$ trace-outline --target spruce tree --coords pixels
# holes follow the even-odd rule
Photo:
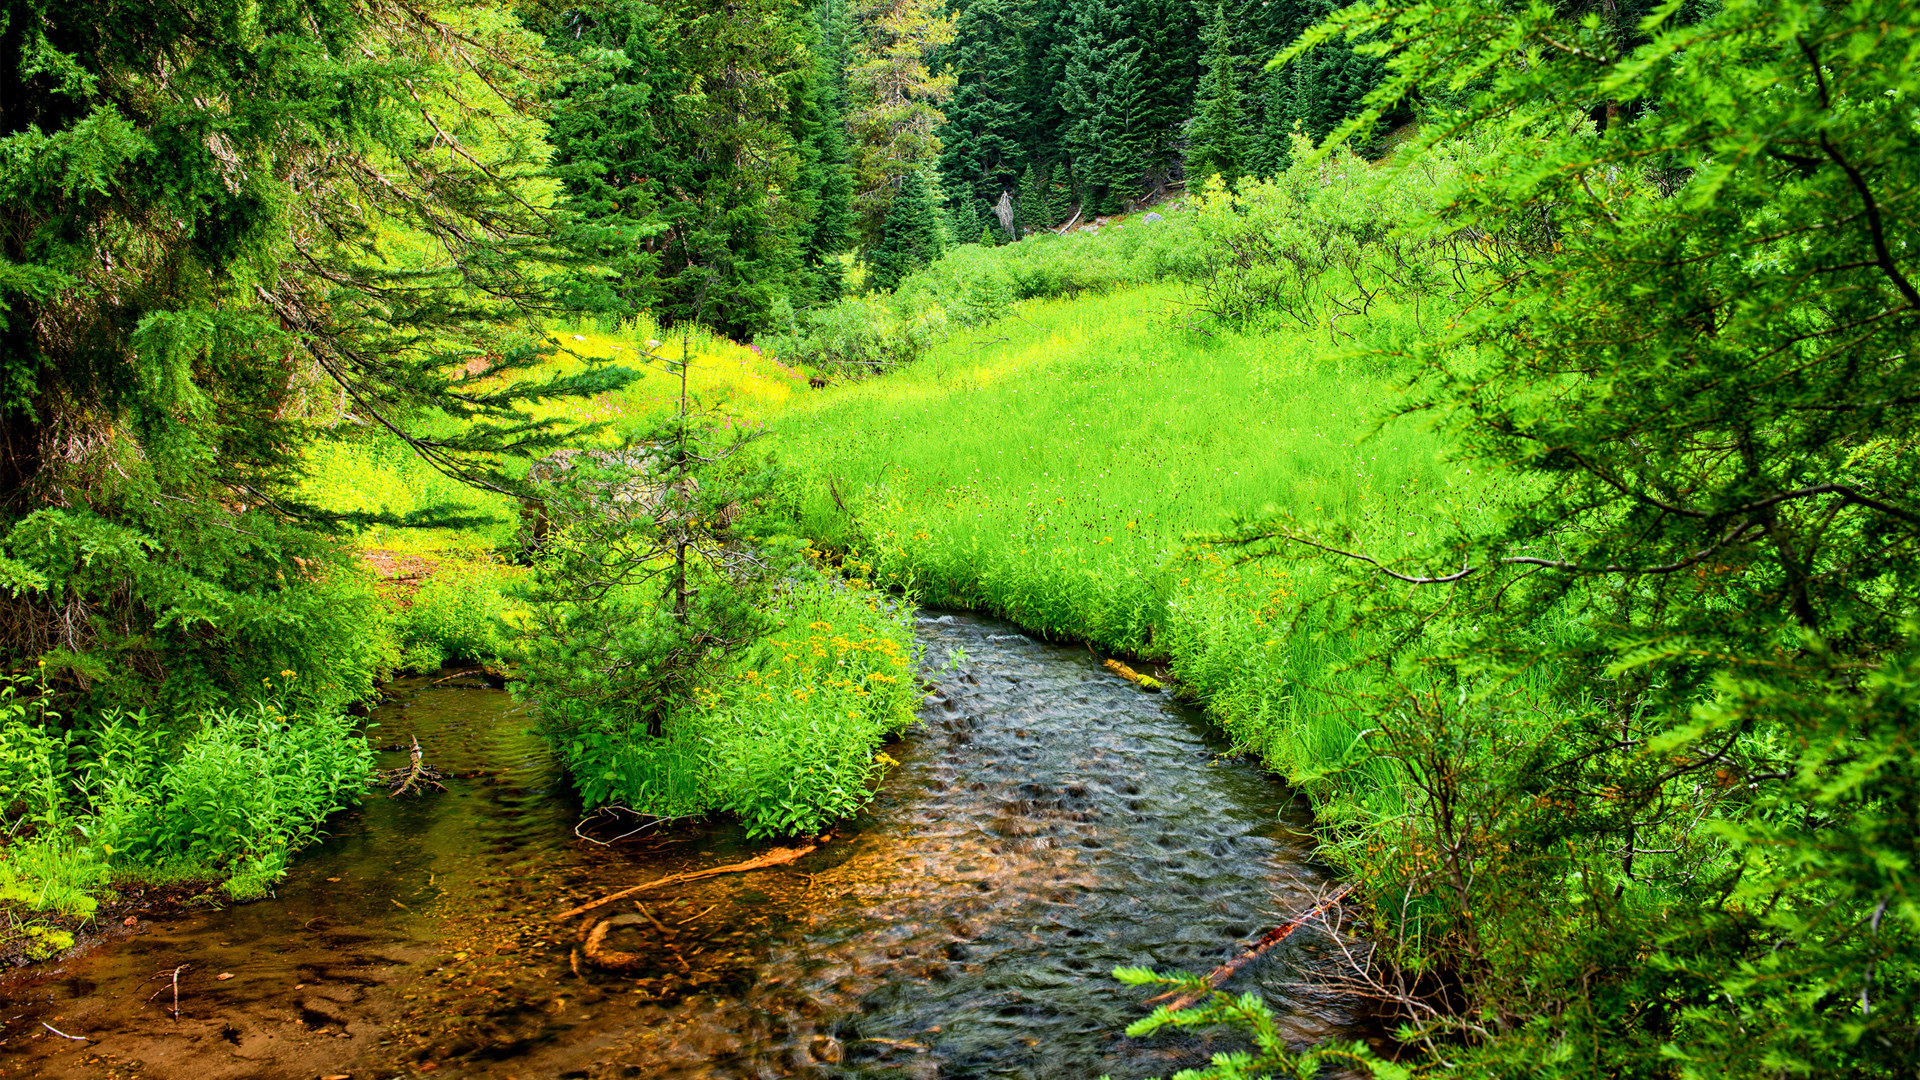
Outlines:
[[[1149,183],[1156,193],[1164,194],[1168,182],[1181,160],[1186,125],[1193,111],[1200,52],[1200,25],[1192,0],[1135,0],[1133,23],[1142,45],[1143,93],[1145,104],[1146,136],[1144,164]]]
[[[954,38],[954,19],[941,0],[878,0],[859,9],[849,68],[848,122],[856,180],[856,223],[862,240],[877,243],[893,197],[901,190],[906,175],[938,163],[941,149],[939,133],[945,119],[942,108],[954,91],[955,77],[939,69],[938,56]]]
[[[1152,141],[1142,49],[1132,26],[1130,5],[1124,0],[1074,0],[1072,32],[1067,44],[1060,103],[1070,119],[1064,140],[1077,176],[1096,213],[1117,211],[1121,200],[1136,194],[1150,167]]]
[[[814,279],[811,298],[812,302],[825,303],[838,298],[844,290],[840,261],[835,257],[854,248],[853,213],[854,180],[846,136],[846,87],[847,39],[851,25],[845,3],[834,4],[829,0],[815,9],[811,30],[813,61],[808,87],[808,100],[804,123],[806,161],[798,186],[811,189],[813,203],[810,222],[804,228],[803,258]]]
[[[1215,174],[1231,185],[1243,175],[1248,155],[1247,115],[1241,101],[1232,48],[1232,39],[1224,2],[1216,0],[1205,27],[1206,69],[1198,89],[1195,116],[1190,127],[1186,166],[1189,181],[1195,184]]]
[[[1015,199],[1016,224],[1022,230],[1044,228],[1050,223],[1046,218],[1047,211],[1045,177],[1035,166],[1029,165],[1022,175]]]
[[[1020,141],[1027,122],[1018,93],[1020,49],[1015,27],[1016,0],[973,0],[957,15],[954,42],[944,51],[957,84],[938,135],[942,144],[940,172],[945,189],[956,208],[965,200],[984,200],[991,204],[1016,185],[1026,155]],[[976,229],[961,233],[970,240]]]
[[[972,243],[979,240],[991,220],[991,214],[980,200],[964,195],[957,199],[949,200],[947,214],[950,223],[949,232],[957,243]]]
[[[1066,222],[1075,204],[1075,183],[1070,166],[1062,166],[1055,169],[1049,178],[1044,181],[1045,193],[1045,209],[1044,218],[1048,227],[1058,227]]]
[[[1022,139],[1026,160],[1041,167],[1043,172],[1055,172],[1066,156],[1065,133],[1071,121],[1062,104],[1066,64],[1071,40],[1072,14],[1069,0],[1027,0],[1027,8],[1021,24],[1019,94],[1026,126]]]
[[[931,185],[923,171],[915,170],[906,174],[892,200],[879,243],[867,252],[871,287],[885,291],[893,290],[906,275],[929,264],[941,254],[942,216]]]
[[[568,187],[566,208],[590,222],[647,236],[648,258],[609,264],[625,285],[641,262],[655,266],[651,309],[667,325],[686,319],[709,322],[728,334],[750,335],[783,300],[815,292],[804,243],[826,176],[803,177],[805,166],[833,153],[823,114],[812,117],[812,133],[829,143],[804,146],[809,129],[807,26],[788,0],[742,0],[721,11],[698,0],[611,0],[601,7],[565,13],[546,25],[552,45],[581,59],[582,73],[557,89],[552,125],[556,164]]]

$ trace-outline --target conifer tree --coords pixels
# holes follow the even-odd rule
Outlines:
[[[970,196],[963,195],[959,198],[948,200],[949,233],[957,243],[972,243],[978,241],[986,230],[991,219],[990,213],[981,201]]]
[[[1027,122],[1018,91],[1020,50],[1015,24],[1016,0],[972,0],[957,14],[954,43],[945,50],[957,84],[939,135],[941,142],[940,172],[947,195],[957,208],[963,200],[997,201],[1002,192],[1014,188],[1026,155],[1020,141]],[[978,229],[961,232],[970,239]]]
[[[1120,201],[1135,194],[1148,171],[1152,142],[1141,45],[1133,33],[1130,5],[1123,0],[1074,0],[1072,30],[1065,52],[1064,75],[1060,90],[1063,109],[1070,118],[1064,140],[1078,180],[1097,213],[1118,210]]]
[[[1071,0],[1028,0],[1021,24],[1019,95],[1026,123],[1022,138],[1027,160],[1041,166],[1043,172],[1055,171],[1065,155],[1064,134],[1071,120],[1061,103],[1072,28]]]
[[[552,121],[557,166],[568,187],[568,209],[592,224],[646,236],[644,255],[610,263],[632,312],[636,298],[650,291],[653,312],[667,324],[684,319],[707,320],[725,332],[744,335],[760,327],[777,301],[814,292],[803,245],[825,176],[802,178],[803,168],[833,148],[803,146],[809,125],[807,31],[800,12],[786,0],[742,0],[719,10],[697,0],[614,0],[590,10],[565,12],[548,25],[550,43],[586,61],[580,76],[560,88]],[[632,280],[640,266],[652,266],[655,280],[642,289]],[[814,130],[822,139],[825,116],[817,116]]]
[[[1048,225],[1045,175],[1035,166],[1030,164],[1022,175],[1015,199],[1016,221],[1023,234],[1025,230],[1042,228]]]
[[[878,241],[893,197],[904,188],[905,177],[939,161],[941,145],[938,133],[945,119],[942,107],[954,92],[954,76],[935,69],[934,57],[954,39],[954,17],[941,13],[942,0],[878,0],[858,13],[849,72],[849,126],[856,181],[855,209],[858,234],[869,243]]]
[[[943,232],[940,212],[933,189],[924,171],[915,170],[902,177],[900,189],[892,199],[880,240],[867,254],[871,285],[878,290],[892,290],[908,274],[929,264],[941,254]]]
[[[403,442],[424,461],[465,482],[511,491],[502,455],[545,452],[569,433],[530,414],[534,401],[603,392],[628,376],[605,371],[529,380],[542,348],[537,321],[565,301],[552,288],[568,261],[532,184],[539,139],[522,109],[554,75],[533,39],[496,9],[231,0],[62,4],[29,0],[0,15],[0,588],[0,659],[8,670],[42,670],[44,690],[90,708],[114,701],[169,712],[241,700],[290,670],[303,708],[337,704],[370,690],[366,599],[339,590],[352,574],[322,512],[299,501],[302,451],[325,430],[307,422],[302,403],[317,400]],[[419,422],[432,409],[456,426],[428,431]]]
[[[1199,73],[1199,23],[1192,0],[1136,0],[1133,24],[1142,44],[1143,94],[1145,101],[1146,138],[1144,164],[1149,183],[1156,193],[1164,194],[1168,180],[1181,161],[1186,125],[1193,112],[1196,83]]]
[[[853,210],[854,181],[846,134],[846,69],[851,22],[845,1],[825,0],[814,11],[811,30],[814,62],[810,77],[808,107],[805,119],[806,160],[800,184],[813,190],[812,218],[805,231],[803,259],[814,276],[813,296],[804,299],[825,303],[838,298],[844,290],[840,263],[835,257],[854,247]]]
[[[1241,100],[1231,45],[1231,34],[1224,2],[1216,0],[1206,26],[1206,71],[1201,80],[1196,101],[1196,113],[1190,128],[1186,169],[1190,181],[1196,183],[1215,174],[1231,185],[1243,175],[1248,156],[1247,116]]]
[[[1050,177],[1044,181],[1045,193],[1045,222],[1048,227],[1058,226],[1066,222],[1075,203],[1075,184],[1070,167],[1063,165],[1055,169]]]

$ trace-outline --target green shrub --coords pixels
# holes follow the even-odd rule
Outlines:
[[[913,722],[919,701],[910,613],[903,606],[867,588],[821,577],[782,589],[767,601],[768,635],[700,684],[652,736],[639,719],[610,704],[595,707],[562,698],[542,707],[542,727],[553,739],[584,801],[590,806],[619,806],[644,815],[673,819],[715,812],[734,815],[754,837],[805,834],[857,812],[871,797],[871,784],[889,759],[876,752],[882,740]]]
[[[46,717],[38,700],[19,693],[28,683],[22,678],[0,680],[0,822],[11,832],[24,828],[45,828],[58,824],[67,799],[66,776],[68,771],[69,735]]]
[[[168,752],[159,752],[158,741],[139,733],[137,719],[116,716],[104,727],[101,745],[116,747],[84,774],[95,812],[78,824],[117,863],[153,867],[184,863],[228,879],[227,890],[238,899],[260,894],[281,875],[292,852],[316,836],[325,817],[343,807],[364,784],[372,765],[371,750],[348,716],[290,717],[263,703],[249,708],[208,713]]]
[[[65,728],[8,689],[0,691],[0,759],[11,768],[4,774],[13,843],[0,848],[0,899],[71,914],[89,914],[110,876],[222,879],[230,896],[246,898],[263,894],[281,876],[292,853],[316,836],[325,817],[344,806],[364,784],[372,763],[371,751],[350,717],[337,713],[290,717],[268,703],[207,712],[167,726],[142,713],[113,710]]]
[[[800,314],[787,331],[762,336],[757,344],[789,364],[801,364],[841,376],[866,377],[912,363],[947,335],[947,314],[939,305],[918,306],[900,303],[888,295],[867,295],[848,299]]]

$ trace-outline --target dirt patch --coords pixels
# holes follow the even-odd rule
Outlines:
[[[363,550],[359,556],[380,580],[380,592],[401,607],[411,606],[413,595],[441,568],[442,560],[421,555],[404,553],[382,548]]]

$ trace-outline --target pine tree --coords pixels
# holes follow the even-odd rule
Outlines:
[[[556,165],[568,186],[568,209],[587,222],[646,236],[646,256],[610,263],[630,299],[651,292],[651,309],[667,325],[689,318],[744,337],[763,325],[769,312],[796,294],[807,298],[816,291],[814,273],[805,266],[806,238],[831,177],[802,175],[808,164],[834,152],[823,115],[810,116],[808,34],[802,15],[786,0],[740,0],[723,11],[697,0],[612,0],[588,12],[570,12],[548,28],[552,45],[585,60],[581,75],[560,89],[552,118]],[[639,265],[652,265],[655,280],[644,290],[630,283]],[[811,127],[818,146],[802,145]]]
[[[1021,27],[1018,92],[1026,122],[1022,138],[1027,161],[1039,165],[1043,172],[1055,170],[1065,156],[1064,137],[1071,120],[1062,105],[1061,97],[1071,36],[1072,13],[1069,0],[1028,0]]]
[[[1231,36],[1225,4],[1216,0],[1205,29],[1206,71],[1200,82],[1196,103],[1196,113],[1189,130],[1186,173],[1193,184],[1216,175],[1231,185],[1244,174],[1249,148],[1246,111],[1242,105],[1231,47]]]
[[[1075,183],[1070,166],[1063,165],[1055,169],[1051,176],[1044,181],[1045,191],[1045,209],[1044,218],[1048,227],[1056,227],[1066,222],[1075,203]]]
[[[1144,164],[1149,181],[1156,194],[1165,194],[1167,183],[1182,159],[1186,124],[1192,114],[1199,69],[1199,23],[1192,0],[1135,0],[1133,24],[1142,43],[1143,91],[1147,129]]]
[[[956,199],[949,200],[947,213],[950,223],[950,233],[959,243],[971,243],[977,241],[987,229],[991,216],[981,201],[970,196],[964,195]]]
[[[938,133],[945,119],[942,107],[954,92],[954,76],[934,70],[934,57],[954,39],[954,18],[941,13],[942,0],[881,0],[860,12],[849,69],[849,126],[856,181],[855,209],[858,234],[867,243],[878,241],[892,198],[903,189],[904,177],[938,162],[942,150]]]
[[[824,304],[838,298],[844,290],[841,266],[837,256],[854,248],[853,213],[854,180],[846,136],[846,69],[851,22],[844,4],[826,0],[815,9],[811,30],[813,65],[809,80],[804,143],[807,161],[797,186],[812,190],[813,208],[803,241],[803,259],[815,278],[811,301]]]
[[[1020,141],[1027,121],[1018,93],[1020,49],[1015,27],[1016,0],[972,0],[957,15],[954,42],[945,52],[956,80],[956,90],[946,110],[947,120],[938,133],[942,144],[940,172],[948,196],[958,206],[961,200],[984,200],[991,203],[1015,185],[1026,156]]]
[[[1072,32],[1067,44],[1060,103],[1070,119],[1064,141],[1085,196],[1091,199],[1095,212],[1118,210],[1121,199],[1133,196],[1149,171],[1152,145],[1142,50],[1131,25],[1131,6],[1124,0],[1074,0]]]
[[[1043,228],[1050,224],[1046,217],[1047,213],[1045,176],[1034,165],[1029,165],[1022,175],[1015,199],[1016,223],[1023,235],[1026,230]]]
[[[879,243],[868,250],[867,257],[871,284],[875,289],[891,291],[908,274],[929,264],[941,254],[942,219],[933,188],[923,171],[915,170],[906,174],[892,200]]]

